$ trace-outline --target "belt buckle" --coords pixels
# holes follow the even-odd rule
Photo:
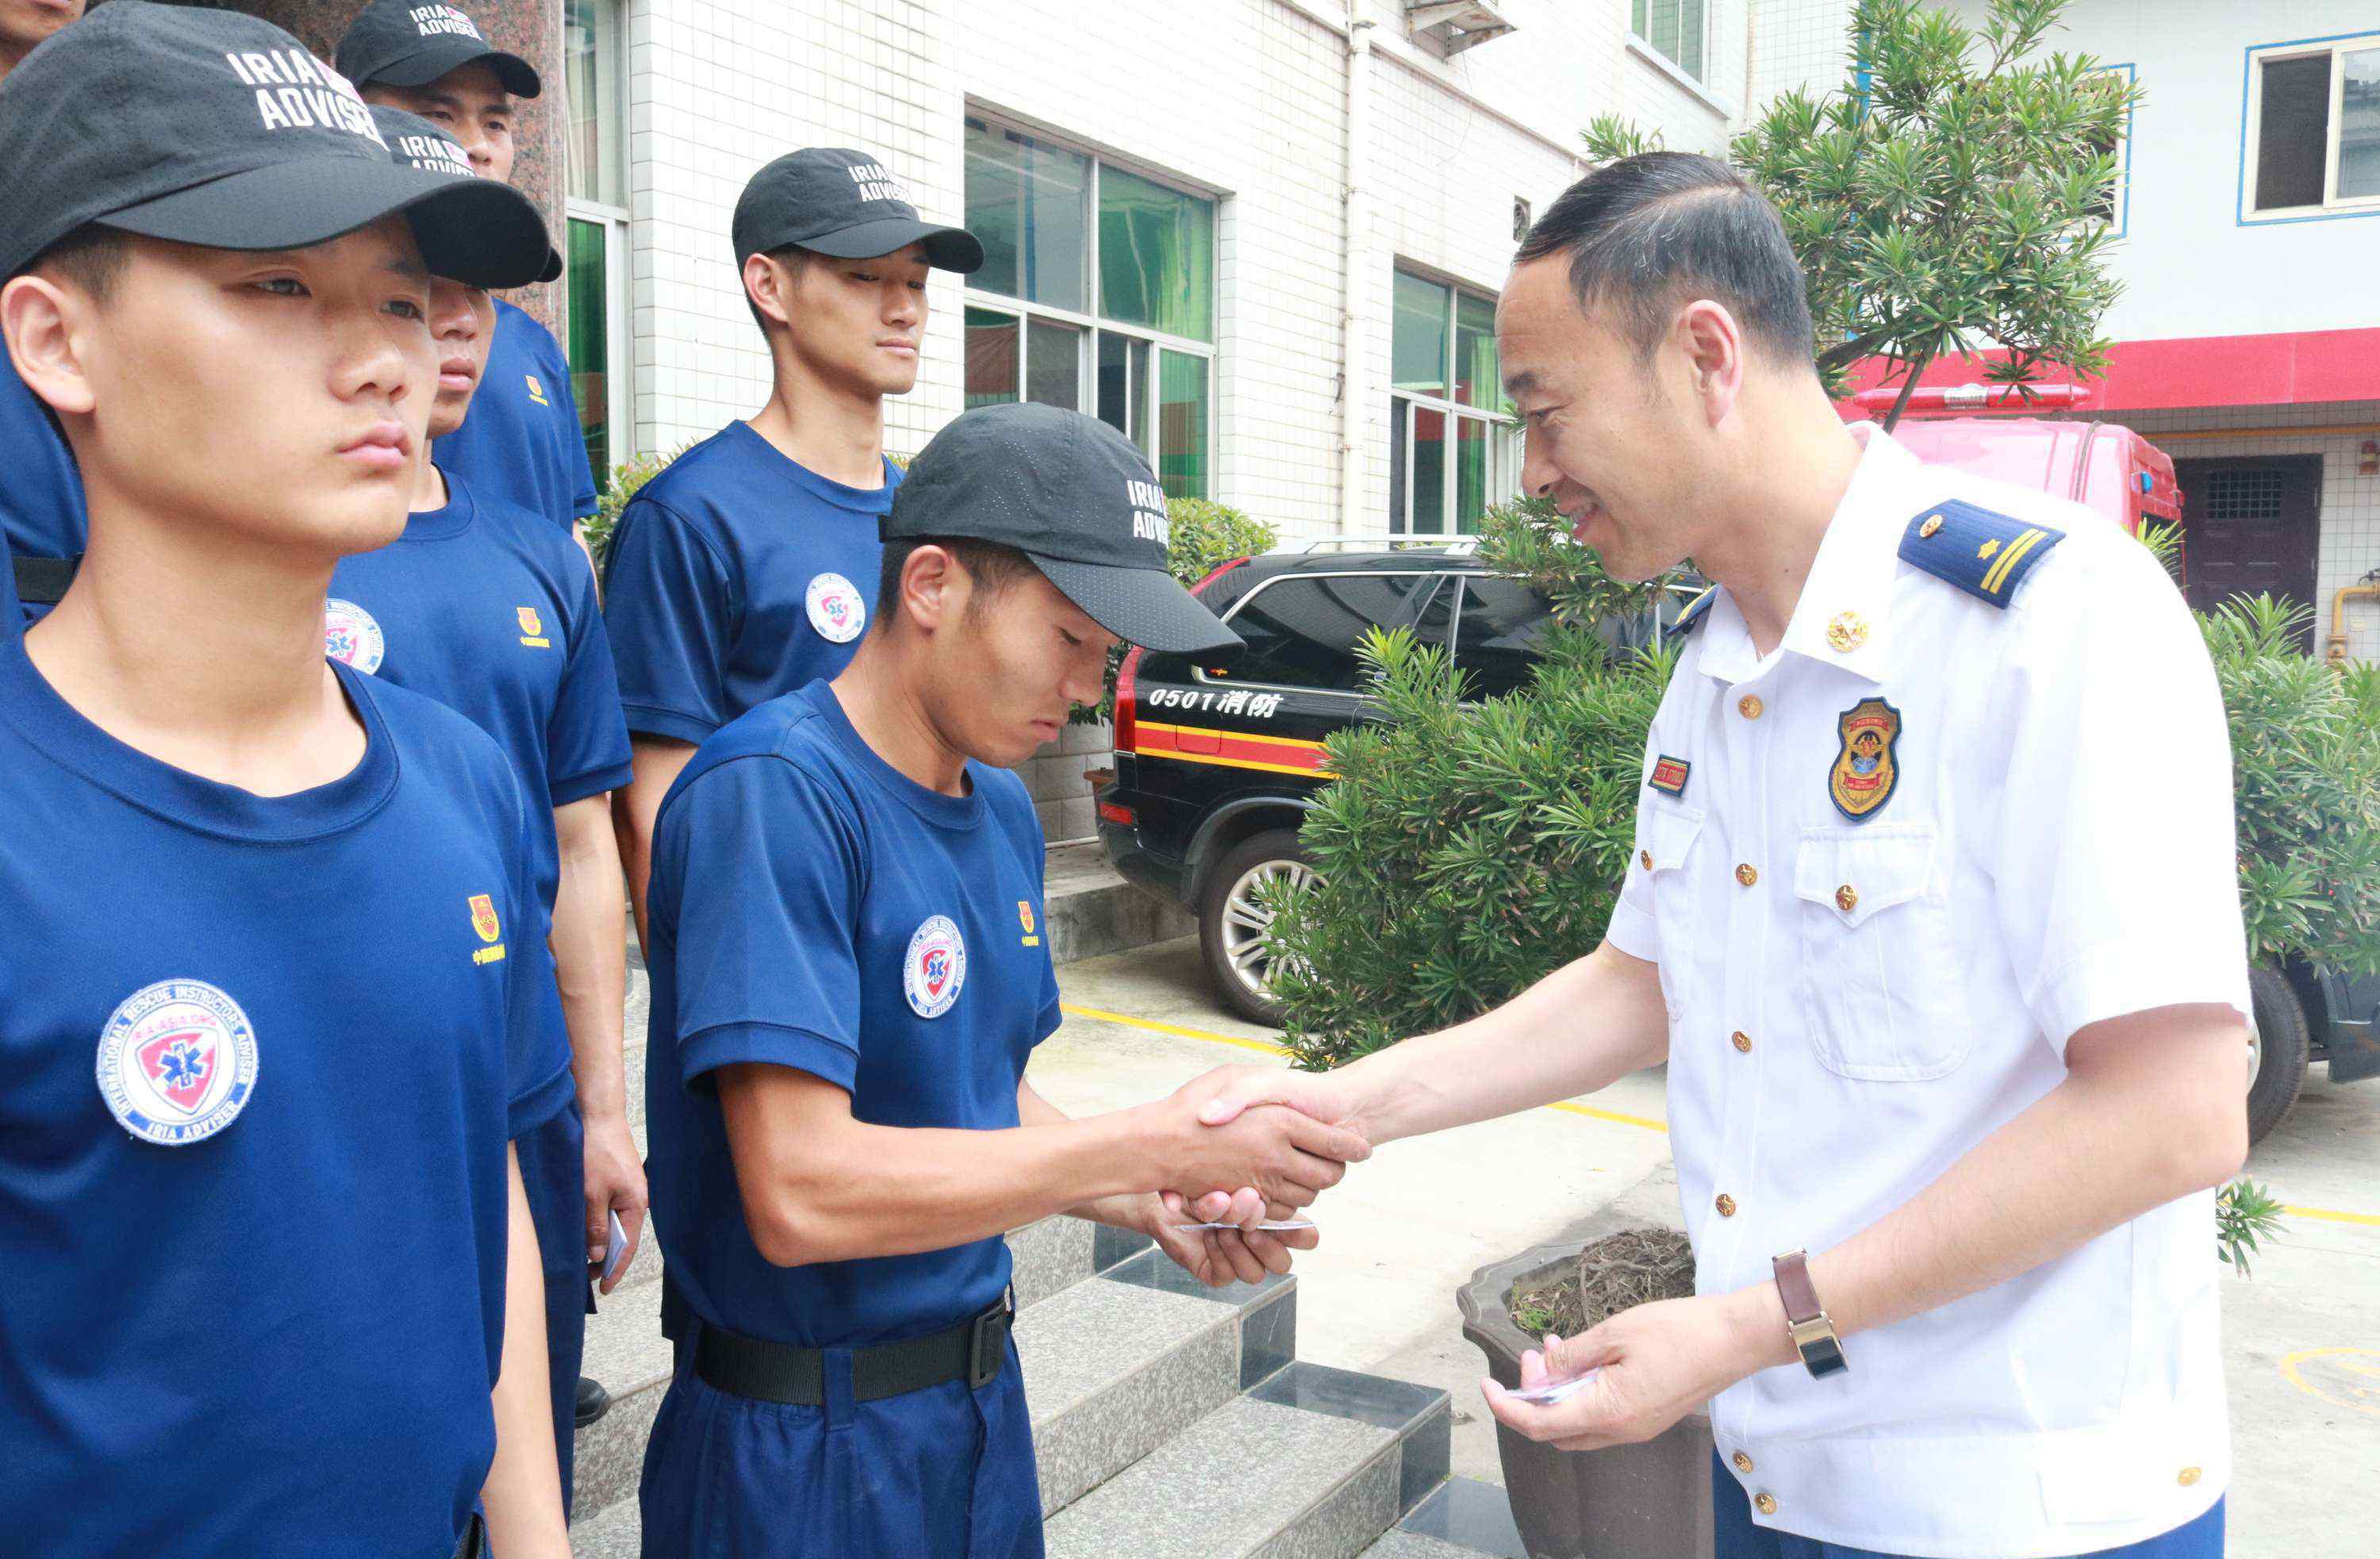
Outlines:
[[[1014,1291],[1012,1286],[1000,1305],[978,1317],[971,1326],[968,1353],[968,1382],[972,1390],[980,1390],[999,1378],[1005,1367],[1006,1344],[1013,1327],[1014,1313]]]

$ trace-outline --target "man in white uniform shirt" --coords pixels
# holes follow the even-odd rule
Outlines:
[[[1655,152],[1609,165],[1568,190],[1524,241],[1500,309],[1505,382],[1527,423],[1526,488],[1554,500],[1616,575],[1645,579],[1691,556],[1712,579],[1651,731],[1633,859],[1604,944],[1492,1014],[1321,1077],[1230,1068],[1205,1118],[1271,1100],[1355,1125],[1376,1144],[1587,1092],[1666,1060],[1672,1143],[1698,1272],[1696,1298],[1642,1306],[1531,1358],[1524,1384],[1599,1372],[1554,1407],[1486,1388],[1495,1416],[1521,1432],[1581,1452],[1650,1437],[1708,1403],[1719,1559],[2031,1559],[2080,1554],[2219,1555],[2229,1456],[2219,1352],[2212,1192],[2244,1158],[2247,992],[2226,721],[2205,650],[2177,591],[2140,544],[2078,505],[1925,466],[1875,427],[1840,425],[1815,374],[1803,284],[1775,212],[1730,170],[1704,157]]]

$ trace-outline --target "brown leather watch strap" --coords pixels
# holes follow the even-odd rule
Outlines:
[[[1832,1323],[1821,1305],[1807,1270],[1806,1251],[1795,1250],[1772,1259],[1775,1280],[1788,1320],[1789,1333],[1806,1368],[1815,1378],[1823,1378],[1848,1370],[1848,1362]]]
[[[1799,1326],[1825,1314],[1808,1273],[1806,1251],[1796,1250],[1772,1259],[1775,1281],[1785,1309],[1789,1326]]]

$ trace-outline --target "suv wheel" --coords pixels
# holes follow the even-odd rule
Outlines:
[[[2309,1027],[2302,1005],[2282,972],[2259,964],[2251,968],[2252,1022],[2247,1113],[2251,1142],[2260,1139],[2282,1120],[2298,1098],[2309,1060]]]
[[[1269,939],[1270,911],[1257,901],[1257,885],[1268,881],[1307,882],[1314,871],[1294,829],[1269,829],[1247,838],[1229,851],[1214,868],[1199,910],[1200,948],[1212,980],[1228,1004],[1244,1018],[1279,1028],[1285,1013],[1269,993],[1269,980],[1273,960]]]

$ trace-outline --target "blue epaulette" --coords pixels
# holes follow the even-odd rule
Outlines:
[[[1682,637],[1699,627],[1716,600],[1717,586],[1706,590],[1688,603],[1672,624],[1670,632],[1672,637]]]
[[[2047,526],[2032,525],[1971,504],[1952,500],[1925,508],[1911,520],[1899,549],[1899,558],[1996,606],[2006,607],[2027,575],[2066,537],[2066,532]]]

